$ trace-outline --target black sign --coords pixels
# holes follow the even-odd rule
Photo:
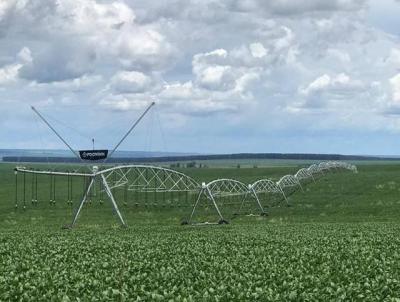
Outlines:
[[[91,161],[104,159],[107,158],[108,152],[108,150],[80,150],[79,152],[81,160],[91,160]]]

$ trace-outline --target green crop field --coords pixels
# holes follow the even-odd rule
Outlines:
[[[400,162],[378,164],[365,162],[358,166],[358,175],[347,171],[326,174],[304,185],[304,193],[299,190],[289,196],[290,207],[265,200],[268,217],[239,217],[231,220],[229,225],[181,226],[180,222],[190,213],[190,205],[176,207],[165,207],[161,204],[145,207],[129,204],[121,204],[122,192],[115,192],[121,211],[129,226],[127,229],[120,228],[108,204],[95,202],[85,205],[75,230],[61,230],[62,226],[70,221],[82,190],[77,182],[73,206],[65,203],[64,181],[58,181],[58,197],[55,205],[49,205],[48,181],[44,176],[39,183],[39,203],[32,206],[29,188],[27,188],[26,207],[24,211],[20,189],[17,208],[15,208],[15,178],[12,164],[0,164],[0,301],[235,301],[400,301]],[[200,182],[225,177],[249,183],[261,178],[279,179],[282,175],[295,173],[305,162],[293,162],[259,167],[226,168],[221,166],[205,168],[179,169]],[[167,196],[167,200],[180,198],[183,205],[187,196]],[[28,177],[26,187],[31,186]]]

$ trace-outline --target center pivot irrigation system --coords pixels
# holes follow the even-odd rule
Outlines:
[[[265,208],[269,206],[274,196],[277,202],[289,205],[288,196],[297,190],[304,191],[303,186],[308,182],[315,182],[318,178],[331,171],[334,172],[348,170],[357,173],[357,167],[348,163],[335,161],[323,162],[299,170],[293,175],[285,175],[276,182],[270,179],[260,179],[251,184],[247,184],[233,179],[218,179],[205,183],[201,183],[189,176],[177,171],[159,166],[143,165],[126,165],[114,166],[106,165],[107,161],[155,104],[153,101],[145,110],[111,151],[105,150],[74,150],[70,145],[43,116],[35,107],[31,108],[38,116],[70,150],[77,157],[79,162],[89,164],[86,171],[73,170],[69,171],[41,170],[19,166],[15,167],[15,207],[22,203],[25,210],[27,197],[27,191],[31,193],[31,201],[34,205],[38,203],[38,193],[44,190],[38,190],[38,176],[49,177],[45,184],[49,186],[49,198],[50,204],[54,205],[57,199],[62,199],[66,197],[67,204],[73,205],[73,200],[80,197],[71,223],[66,227],[71,228],[75,225],[85,203],[91,203],[95,196],[102,204],[104,196],[108,199],[114,212],[122,226],[127,226],[116,201],[123,201],[124,206],[128,204],[128,200],[138,208],[142,206],[146,208],[183,208],[186,218],[181,224],[227,224],[227,208],[233,209],[232,218],[242,214],[262,216],[268,215]],[[196,222],[196,214],[201,206],[218,217],[217,222]],[[56,194],[56,183],[63,188],[64,196],[60,198],[60,194]],[[31,176],[31,185],[27,185],[27,175]],[[23,184],[19,185],[21,176]],[[79,187],[79,179],[82,183]],[[249,214],[249,206],[252,207]],[[21,195],[21,186],[23,191]]]
[[[108,196],[114,210],[123,226],[127,226],[120,212],[110,187],[107,181],[107,172],[112,172],[114,168],[99,171],[99,167],[96,165],[92,165],[90,173],[65,172],[43,171],[39,171],[22,167],[15,167],[16,181],[16,207],[18,204],[18,172],[23,172],[24,202],[24,208],[25,204],[26,173],[35,174],[36,178],[32,177],[32,196],[36,197],[31,200],[37,203],[37,175],[50,175],[50,182],[53,188],[50,191],[50,201],[55,203],[55,180],[54,176],[64,176],[68,177],[68,195],[70,195],[72,181],[71,177],[83,177],[87,185],[81,201],[77,209],[70,227],[72,228],[75,224],[78,218],[84,204],[87,200],[97,180],[101,183],[102,189]],[[70,145],[42,115],[33,105],[31,108],[38,116],[54,133],[68,148],[78,159],[80,162],[101,161],[104,165],[112,156],[118,148],[155,104],[155,102],[152,102],[130,128],[112,150],[110,153],[106,150],[83,150],[75,151]]]

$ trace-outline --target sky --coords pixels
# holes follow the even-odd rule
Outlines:
[[[29,108],[34,105],[75,149],[91,148],[91,138],[95,138],[95,147],[112,149],[124,133],[153,100],[157,104],[121,146],[120,150],[132,150],[207,153],[267,152],[364,154],[373,155],[400,155],[400,0],[273,0],[187,0],[153,1],[131,0],[119,1],[97,0],[0,0],[0,148],[61,149],[66,148]]]

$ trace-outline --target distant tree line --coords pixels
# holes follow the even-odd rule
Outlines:
[[[163,162],[170,162],[189,161],[189,166],[194,163],[196,167],[196,160],[228,160],[251,159],[276,159],[299,160],[399,160],[395,158],[385,158],[369,156],[346,155],[332,154],[312,154],[290,153],[238,153],[236,154],[201,155],[177,156],[151,157],[133,158],[111,158],[106,161],[109,163],[140,163]],[[40,162],[63,163],[75,163],[80,162],[77,158],[71,157],[46,157],[24,156],[19,157],[17,156],[3,156],[3,162]]]
[[[196,163],[195,161],[191,161],[191,162],[184,163],[180,163],[180,162],[170,164],[170,168],[207,168],[208,166],[202,163]]]

